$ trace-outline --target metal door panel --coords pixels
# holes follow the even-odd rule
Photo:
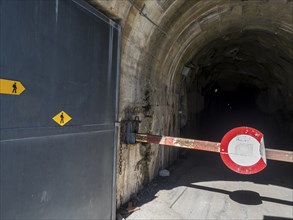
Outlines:
[[[111,207],[112,191],[112,187],[106,187],[105,183],[109,183],[109,179],[112,179],[112,173],[113,167],[109,166],[109,161],[111,161],[113,156],[113,148],[107,148],[113,144],[113,139],[114,135],[113,131],[106,131],[104,132],[94,131],[85,133],[61,135],[46,137],[31,138],[16,140],[9,140],[1,142],[1,195],[2,199],[1,206],[1,215],[3,219],[91,219],[95,219],[98,215],[99,219],[111,219],[111,213],[108,208]]]
[[[113,27],[102,20],[98,19],[75,3],[63,0],[58,3],[58,19],[56,23],[56,3],[52,1],[13,1],[3,1],[1,5],[1,78],[20,79],[27,89],[20,99],[7,96],[1,97],[2,107],[1,128],[56,126],[52,120],[48,120],[47,114],[43,114],[43,106],[46,106],[49,115],[53,117],[62,106],[70,115],[76,119],[71,121],[71,125],[99,124],[112,122],[114,116],[115,100],[111,91],[115,91],[115,84],[112,80],[116,78],[116,72],[111,72],[113,35]],[[90,101],[93,94],[98,101],[96,102]],[[87,112],[81,106],[87,106]],[[11,18],[8,22],[7,17]]]
[[[115,124],[117,113],[119,70],[119,55],[120,29],[119,25],[93,9],[81,0],[58,0],[54,1],[32,0],[0,0],[1,23],[0,40],[0,78],[18,80],[25,86],[26,90],[19,96],[0,94],[0,178],[0,219],[104,219],[114,218],[115,204],[115,145],[117,135]],[[62,127],[51,119],[60,111],[64,111],[71,116],[72,120]]]

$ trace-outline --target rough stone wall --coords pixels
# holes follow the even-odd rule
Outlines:
[[[140,116],[141,121],[140,132],[149,132],[154,134],[179,135],[179,99],[181,72],[183,68],[202,47],[218,37],[222,37],[231,32],[241,32],[245,30],[261,30],[279,34],[290,41],[293,32],[292,21],[292,12],[293,2],[288,0],[165,0],[89,0],[90,3],[113,18],[120,20],[122,28],[121,74],[120,91],[120,119],[124,118],[127,112]],[[133,146],[123,146],[123,168],[122,175],[117,174],[117,205],[124,203],[141,188],[143,184],[148,182],[157,174],[159,169],[166,167],[176,158],[176,151],[166,147],[160,147],[152,145],[137,145]]]
[[[123,28],[121,67],[120,113],[122,119],[125,114],[125,110],[139,116],[141,120],[140,128],[140,132],[144,133],[163,134],[174,134],[174,124],[170,122],[170,116],[177,110],[169,108],[166,98],[168,85],[156,83],[156,79],[151,78],[152,68],[153,64],[150,65],[145,59],[150,59],[154,54],[146,50],[150,36],[155,27],[151,22],[139,14],[139,11],[134,7],[143,8],[143,1],[136,1],[134,6],[131,7]],[[124,162],[122,175],[117,175],[117,183],[118,205],[126,201],[147,183],[157,174],[159,169],[166,167],[175,159],[176,153],[172,154],[169,148],[150,145],[138,145],[134,146],[124,146],[123,155]],[[143,12],[154,22],[158,22],[162,13],[156,1],[145,1],[146,5]],[[161,98],[153,100],[153,91],[154,89],[161,94]],[[160,62],[156,60],[152,62]]]
[[[147,133],[171,135],[178,134],[178,129],[176,126],[177,115],[175,115],[178,111],[175,105],[177,102],[169,91],[168,82],[162,83],[155,82],[160,79],[151,78],[152,66],[144,59],[149,59],[153,56],[152,52],[146,50],[151,34],[156,27],[148,19],[156,23],[160,20],[164,11],[162,7],[167,7],[172,2],[152,1],[135,1],[132,5],[132,1],[97,1],[91,0],[90,3],[113,18],[119,19],[122,25],[121,71],[120,92],[120,106],[119,119],[125,119],[130,114],[139,116],[141,120],[140,128],[140,132]],[[139,191],[143,185],[147,183],[157,175],[159,169],[164,168],[171,164],[176,158],[176,149],[172,149],[165,147],[160,147],[153,145],[146,144],[142,145],[122,145],[123,149],[122,157],[123,161],[122,168],[122,174],[117,173],[117,205],[118,207],[129,199]],[[145,7],[142,13],[146,14],[147,18],[141,15],[138,9],[142,8],[145,3]],[[153,99],[153,91],[161,95],[159,99]],[[119,145],[118,148],[118,158],[120,157],[119,152]],[[160,62],[157,59],[152,62]]]

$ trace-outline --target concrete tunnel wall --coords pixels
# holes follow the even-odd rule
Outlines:
[[[95,7],[114,19],[120,20],[122,27],[121,73],[120,92],[120,119],[124,119],[128,113],[139,116],[142,121],[139,132],[149,132],[154,134],[175,135],[180,135],[180,125],[182,121],[182,96],[184,79],[182,72],[185,66],[192,66],[190,74],[193,78],[185,86],[190,88],[196,79],[197,75],[202,68],[217,63],[210,55],[211,48],[203,49],[214,43],[219,52],[215,57],[220,57],[228,49],[227,56],[235,60],[237,55],[230,44],[236,41],[238,45],[245,41],[243,37],[248,32],[248,38],[254,39],[257,44],[263,44],[261,48],[268,48],[267,52],[274,54],[262,57],[258,55],[252,56],[266,65],[282,55],[286,61],[278,60],[268,68],[274,68],[270,76],[262,75],[259,79],[272,78],[267,81],[272,85],[271,96],[276,102],[265,102],[273,108],[277,102],[279,95],[283,99],[281,108],[285,108],[289,129],[293,127],[292,117],[293,105],[292,97],[293,91],[292,62],[293,53],[292,42],[293,27],[292,18],[293,0],[150,0],[107,0],[87,0]],[[144,184],[149,182],[158,174],[158,170],[167,167],[177,158],[177,150],[153,145],[136,145],[134,146],[123,146],[122,157],[122,175],[117,174],[117,207],[123,204],[139,191]],[[243,63],[238,68],[247,69],[246,73],[252,70]],[[225,76],[234,78],[231,68]],[[193,96],[199,98],[196,102],[200,108],[200,96]],[[138,10],[145,6],[141,14]],[[250,55],[255,50],[250,47]],[[198,82],[207,83],[208,79]],[[225,48],[221,48],[221,44],[225,44]],[[278,89],[274,89],[274,85],[278,85]],[[119,159],[119,144],[117,153]],[[279,89],[280,93],[274,93]],[[154,22],[157,26],[152,23],[148,19]],[[273,45],[274,49],[270,49]]]

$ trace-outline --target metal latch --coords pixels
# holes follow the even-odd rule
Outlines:
[[[142,121],[140,121],[138,116],[134,116],[136,117],[132,120],[132,119],[125,120],[121,120],[120,129],[120,142],[123,144],[135,144],[136,142],[136,134],[138,133],[139,129],[139,123]]]

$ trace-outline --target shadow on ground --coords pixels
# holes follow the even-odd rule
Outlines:
[[[243,175],[235,173],[226,167],[222,161],[219,154],[201,151],[185,150],[181,152],[180,157],[172,166],[168,168],[171,173],[170,177],[157,177],[150,183],[143,188],[138,194],[133,196],[130,203],[137,207],[139,207],[150,202],[156,198],[156,194],[161,190],[169,190],[180,186],[184,186],[197,189],[220,193],[227,194],[231,200],[240,204],[251,205],[258,205],[265,201],[286,205],[293,206],[292,202],[280,199],[271,198],[262,196],[257,192],[245,189],[235,191],[231,191],[198,185],[195,183],[213,181],[233,181],[241,183],[242,182],[249,182],[257,184],[280,186],[291,189],[293,188],[293,166],[289,163],[274,161],[268,161],[268,165],[262,172],[251,175]],[[130,213],[126,210],[127,206],[122,206],[119,212],[126,218]],[[264,219],[281,219],[280,217],[268,216],[264,216]]]

